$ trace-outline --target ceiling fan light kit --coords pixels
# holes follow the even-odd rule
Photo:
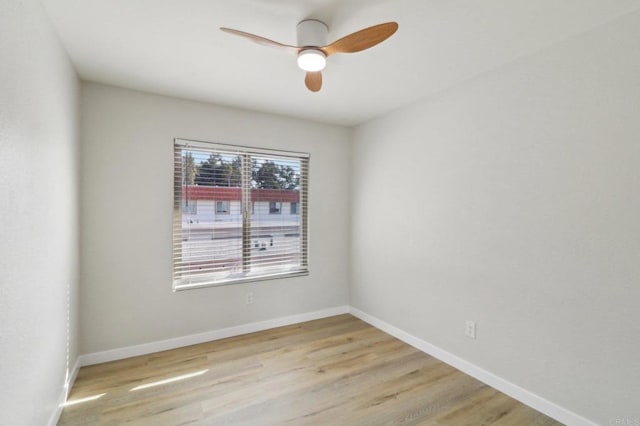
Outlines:
[[[322,75],[321,70],[325,68],[327,56],[337,53],[356,53],[372,47],[387,39],[397,31],[399,25],[395,22],[389,22],[372,26],[348,35],[337,40],[327,45],[328,28],[326,24],[318,20],[308,19],[300,22],[297,26],[297,46],[286,45],[260,36],[238,30],[221,27],[222,31],[249,39],[259,44],[274,47],[296,53],[298,65],[302,70],[306,71],[305,84],[308,89],[313,92],[319,91],[322,86]]]
[[[326,24],[318,20],[309,19],[299,22],[296,28],[297,32],[297,46],[301,47],[297,61],[300,68],[305,71],[310,72],[315,72],[320,71],[325,68],[326,62],[326,54],[316,46],[323,46],[327,45],[328,28]]]
[[[320,71],[325,68],[326,64],[326,56],[321,50],[313,49],[306,49],[299,52],[297,61],[298,65],[302,70],[310,72],[315,72]]]

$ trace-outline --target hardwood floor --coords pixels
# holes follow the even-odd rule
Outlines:
[[[97,399],[65,406],[58,425],[111,425],[124,424],[147,425],[278,425],[286,424],[347,425],[555,425],[559,423],[350,315],[333,317],[148,355],[82,368],[70,394],[69,403],[100,395]]]

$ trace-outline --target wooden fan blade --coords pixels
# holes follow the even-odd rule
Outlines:
[[[319,70],[318,72],[307,72],[305,79],[305,84],[308,89],[313,92],[317,92],[321,89],[322,85],[322,74]]]
[[[277,48],[289,51],[293,53],[297,53],[300,49],[297,47],[283,44],[266,38],[242,31],[229,28],[222,27],[219,29],[227,33],[243,37],[248,39],[254,42],[265,46]]]
[[[367,49],[376,45],[387,39],[397,31],[399,25],[395,22],[388,22],[366,28],[346,36],[322,48],[323,51],[328,55],[336,53],[355,53]]]

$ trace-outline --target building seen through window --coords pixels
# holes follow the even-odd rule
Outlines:
[[[179,289],[258,279],[264,277],[293,275],[307,272],[307,233],[306,213],[308,156],[304,154],[260,150],[255,152],[234,147],[177,140],[175,146],[174,205],[181,207],[174,211],[174,266],[174,288]]]

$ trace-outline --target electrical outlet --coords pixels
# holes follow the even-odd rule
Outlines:
[[[254,303],[254,296],[253,292],[247,292],[245,295],[245,301],[247,305],[250,305]]]
[[[465,323],[465,335],[470,338],[475,339],[476,337],[476,324],[475,322],[470,320],[466,320]]]

